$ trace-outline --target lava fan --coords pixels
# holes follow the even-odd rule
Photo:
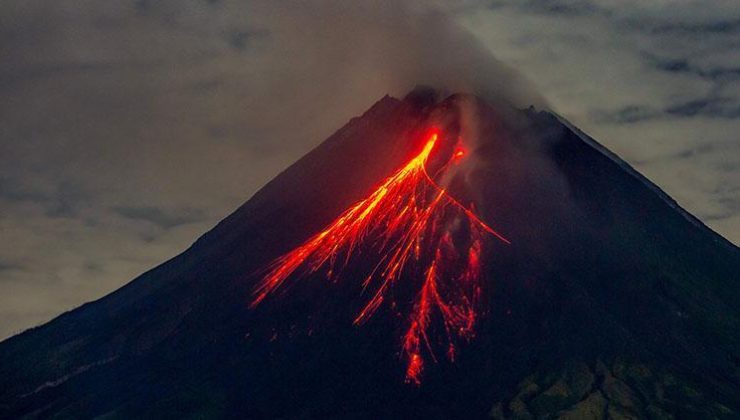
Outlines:
[[[435,171],[429,171],[430,155],[446,150],[438,146],[439,132],[434,130],[428,135],[420,152],[388,178],[368,196],[350,207],[324,229],[293,250],[275,260],[267,269],[267,273],[256,288],[251,306],[255,307],[267,297],[289,281],[321,271],[332,281],[340,280],[344,269],[362,252],[363,262],[370,262],[362,284],[363,292],[370,296],[353,321],[357,325],[365,323],[384,303],[393,308],[408,306],[410,314],[401,314],[407,323],[402,340],[403,357],[407,360],[406,381],[419,385],[426,355],[436,361],[435,349],[442,342],[447,359],[454,361],[457,341],[473,338],[481,287],[480,283],[481,257],[486,237],[493,237],[508,244],[508,240],[475,215],[473,205],[465,206],[450,194],[441,180],[449,179],[456,165],[466,156],[460,139],[447,157],[434,158],[442,162]],[[418,285],[411,305],[396,305],[391,290],[401,281]]]

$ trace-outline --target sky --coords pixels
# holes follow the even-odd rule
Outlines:
[[[278,173],[385,94],[402,95],[417,82],[452,83],[460,75],[464,86],[479,83],[505,92],[519,102],[549,106],[630,163],[718,233],[740,245],[740,51],[740,2],[733,0],[511,0],[436,2],[373,2],[359,8],[336,1],[122,0],[115,2],[84,0],[5,0],[0,7],[0,338],[7,337],[114,290],[138,275],[181,252]]]

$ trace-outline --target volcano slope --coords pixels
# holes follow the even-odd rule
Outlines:
[[[420,88],[401,100],[386,96],[269,183],[182,254],[139,277],[117,291],[0,343],[0,418],[62,418],[211,417],[230,418],[739,418],[740,406],[740,250],[702,224],[636,171],[563,119],[546,111],[519,110],[466,95],[442,96]],[[429,332],[421,335],[424,364],[417,384],[408,379],[404,337],[416,312],[422,275],[410,263],[370,318],[358,325],[355,321],[370,297],[362,282],[378,257],[369,232],[333,279],[327,279],[328,266],[296,273],[255,305],[255,295],[271,262],[305,243],[374,190],[418,152],[431,126],[439,133],[441,146],[434,148],[425,167],[428,172],[461,140],[465,152],[455,170],[438,185],[511,243],[487,236],[480,253],[480,270],[470,335],[454,337],[454,356],[449,354],[439,307],[428,314]]]

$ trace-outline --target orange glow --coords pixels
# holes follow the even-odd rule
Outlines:
[[[406,379],[408,383],[420,384],[424,363],[423,354],[427,354],[436,361],[431,333],[438,318],[441,329],[433,337],[446,339],[446,357],[454,361],[457,339],[471,340],[476,319],[476,307],[480,293],[480,264],[483,234],[488,233],[508,244],[508,240],[485,223],[470,209],[454,198],[427,173],[426,164],[440,136],[436,131],[430,134],[422,150],[386,180],[366,198],[354,204],[324,229],[293,250],[275,260],[268,268],[267,274],[255,289],[251,307],[255,307],[279,288],[298,271],[304,276],[325,269],[327,277],[332,280],[347,266],[359,246],[367,247],[374,252],[362,254],[363,261],[374,258],[373,267],[362,282],[363,289],[371,294],[353,322],[358,325],[365,323],[387,301],[392,301],[391,288],[404,276],[420,276],[423,281],[408,316],[408,328],[402,339],[403,354],[407,362]],[[465,151],[457,147],[438,174],[449,169],[449,163],[464,157]]]

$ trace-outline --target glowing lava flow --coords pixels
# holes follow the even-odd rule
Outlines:
[[[470,339],[474,334],[477,301],[480,295],[480,261],[483,234],[488,233],[505,242],[509,242],[451,196],[427,173],[426,164],[439,138],[436,132],[430,135],[421,152],[385,181],[371,194],[348,209],[327,227],[290,252],[280,257],[269,266],[267,274],[254,291],[253,308],[279,288],[299,269],[304,276],[324,268],[332,280],[349,262],[358,246],[367,247],[374,252],[363,254],[363,258],[377,258],[362,285],[365,290],[371,290],[371,297],[356,317],[355,324],[365,323],[389,297],[389,292],[403,275],[420,277],[421,285],[412,307],[408,328],[403,337],[403,351],[407,362],[406,381],[419,384],[424,364],[422,353],[426,350],[435,361],[432,331],[435,319],[443,328],[434,337],[444,338],[447,343],[447,358],[454,360],[456,339]],[[462,149],[457,149],[437,173],[442,173],[465,155]]]

